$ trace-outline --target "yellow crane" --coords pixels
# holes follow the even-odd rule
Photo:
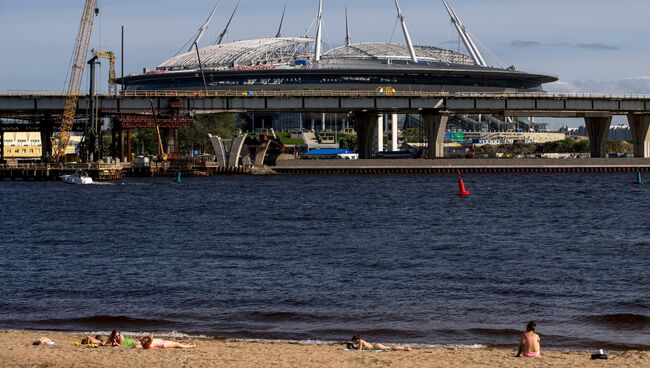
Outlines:
[[[72,68],[67,86],[67,90],[58,143],[58,150],[54,152],[54,159],[61,162],[65,157],[66,148],[69,142],[74,120],[76,113],[80,90],[83,78],[84,69],[93,27],[94,17],[99,14],[99,10],[96,6],[96,0],[86,0],[80,26],[76,40],[72,62]]]
[[[93,56],[98,58],[105,59],[109,60],[109,76],[108,81],[109,91],[112,95],[117,93],[116,75],[115,67],[116,61],[116,57],[114,53],[110,51],[105,52],[103,51],[93,51]]]

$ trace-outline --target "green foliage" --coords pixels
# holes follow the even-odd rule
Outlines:
[[[403,131],[403,139],[405,143],[420,143],[424,142],[424,130],[419,128],[408,128]]]
[[[628,153],[633,153],[633,144],[627,141],[608,141],[607,144],[606,148],[608,153],[617,153],[621,154]]]
[[[302,139],[297,139],[291,138],[291,134],[286,132],[280,132],[275,134],[283,145],[300,145],[304,144],[304,140]]]
[[[343,149],[347,149],[357,153],[358,149],[357,135],[351,134],[339,134],[338,138],[339,140],[339,147]]]
[[[181,128],[178,133],[180,150],[181,155],[189,155],[194,150],[200,150],[205,153],[210,154],[214,154],[213,147],[209,141],[208,134],[219,136],[225,139],[230,139],[239,134],[239,130],[243,126],[243,122],[237,120],[234,114],[206,114],[204,115],[198,115],[193,117],[191,126],[187,128]]]
[[[589,141],[584,140],[580,140],[573,138],[568,138],[560,141],[548,142],[540,145],[537,152],[542,153],[588,153],[590,150],[589,145]]]

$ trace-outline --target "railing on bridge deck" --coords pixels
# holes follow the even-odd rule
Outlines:
[[[286,90],[280,91],[258,90],[214,90],[210,91],[198,90],[139,90],[137,91],[119,91],[117,95],[112,95],[108,93],[100,94],[99,97],[178,97],[182,98],[223,97],[270,97],[281,98],[304,97],[347,97],[351,98],[378,97],[409,97],[432,98],[479,98],[500,99],[513,98],[582,99],[586,98],[597,99],[650,99],[650,94],[622,94],[600,93],[564,93],[542,92],[440,92],[406,91],[352,90],[347,91],[333,90]],[[17,97],[63,97],[66,93],[50,91],[10,91],[8,92],[0,92],[0,96]]]

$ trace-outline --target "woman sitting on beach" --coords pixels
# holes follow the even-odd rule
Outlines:
[[[136,340],[127,338],[124,337],[119,330],[113,330],[106,343],[106,344],[114,347],[118,347],[131,348],[139,347]]]
[[[167,340],[155,338],[152,336],[147,336],[140,339],[139,341],[144,349],[153,349],[176,348],[194,348],[196,345],[183,344],[178,342]]]
[[[516,357],[520,357],[522,353],[526,357],[534,358],[541,356],[541,349],[540,336],[535,333],[536,324],[534,321],[530,321],[527,326],[526,332],[522,335],[518,351]]]
[[[384,350],[389,351],[387,350],[394,351],[410,351],[411,349],[410,347],[396,346],[388,346],[378,343],[373,344],[366,341],[362,339],[360,335],[354,335],[352,338],[352,343],[348,344],[348,348],[352,349],[363,350]]]

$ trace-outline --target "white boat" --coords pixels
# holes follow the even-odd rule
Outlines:
[[[91,184],[93,183],[93,179],[83,170],[77,170],[74,174],[61,176],[60,178],[64,183],[71,184],[77,184],[81,185],[86,184]]]

